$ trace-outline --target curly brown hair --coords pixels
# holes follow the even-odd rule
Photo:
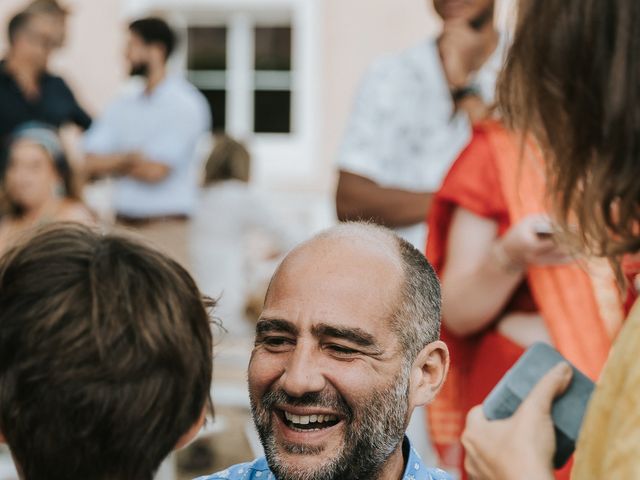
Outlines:
[[[638,221],[640,217],[640,75],[640,3],[636,0],[521,0],[519,8],[515,37],[499,82],[498,101],[507,124],[514,128],[535,135],[544,150],[548,168],[549,191],[555,201],[559,219],[568,233],[572,224],[578,227],[580,244],[590,253],[615,259],[626,253],[640,251]]]

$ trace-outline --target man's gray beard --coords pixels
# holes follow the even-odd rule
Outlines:
[[[263,396],[261,405],[257,405],[256,399],[251,395],[252,414],[271,470],[278,480],[374,480],[378,478],[384,465],[392,454],[402,443],[408,419],[408,405],[410,365],[404,365],[399,380],[384,391],[375,391],[372,397],[362,406],[353,406],[353,413],[342,398],[330,398],[325,394],[309,394],[299,398],[289,397],[283,390],[269,391]],[[339,455],[331,459],[325,464],[313,470],[305,470],[288,467],[279,455],[273,432],[271,407],[276,404],[283,405],[309,406],[330,408],[340,412],[345,421],[344,430],[343,448]],[[307,447],[300,445],[284,445],[285,451],[290,454],[318,455],[323,452],[323,447]]]

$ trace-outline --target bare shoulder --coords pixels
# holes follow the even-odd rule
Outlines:
[[[81,202],[74,200],[65,200],[61,206],[56,217],[56,221],[63,221],[76,222],[86,224],[92,224],[96,223],[95,215]]]

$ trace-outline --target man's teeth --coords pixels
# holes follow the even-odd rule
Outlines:
[[[291,414],[287,412],[284,412],[286,419],[292,423],[297,424],[303,425],[307,425],[311,423],[316,423],[333,422],[338,420],[337,416],[333,415],[306,415],[304,416]]]

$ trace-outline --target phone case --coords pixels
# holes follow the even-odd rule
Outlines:
[[[483,411],[488,420],[494,420],[504,419],[511,416],[541,378],[552,368],[557,364],[563,361],[570,364],[559,352],[549,345],[542,343],[537,343],[528,349],[506,374],[486,398],[483,404]],[[594,389],[594,383],[572,365],[573,371],[572,381],[565,392],[553,402],[552,415],[556,436],[556,452],[554,458],[554,468],[560,468],[566,464],[574,450],[588,402]]]

